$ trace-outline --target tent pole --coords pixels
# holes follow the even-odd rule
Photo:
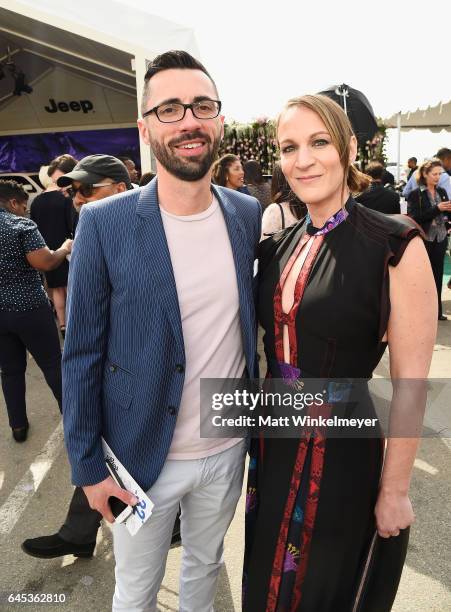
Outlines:
[[[141,116],[141,101],[145,75],[147,70],[146,57],[142,54],[137,53],[135,55],[134,62],[132,59],[132,64],[135,71],[136,83],[136,92],[137,98],[138,116]],[[140,136],[140,147],[141,173],[143,173],[155,170],[155,162],[150,147],[146,144],[143,141]]]
[[[398,129],[397,138],[397,181],[399,184],[400,176],[401,153],[401,112],[398,112],[397,117],[397,131]]]

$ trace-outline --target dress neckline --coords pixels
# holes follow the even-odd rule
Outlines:
[[[344,221],[345,221],[354,205],[354,200],[350,196],[345,205],[333,214],[324,224],[320,229],[316,227],[312,224],[309,213],[307,214],[306,221],[307,222],[306,231],[310,236],[318,236],[327,234],[334,229]]]

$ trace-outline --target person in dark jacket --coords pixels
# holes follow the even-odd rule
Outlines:
[[[444,168],[439,158],[434,158],[421,164],[417,172],[416,179],[419,187],[411,192],[408,197],[408,213],[422,228],[426,235],[426,247],[431,264],[437,289],[438,303],[438,320],[443,321],[448,319],[443,314],[441,297],[445,255],[447,243],[447,231],[448,215],[451,219],[451,203],[445,190],[437,185]]]
[[[382,164],[376,161],[369,163],[364,172],[371,177],[371,183],[368,189],[357,197],[356,200],[366,207],[386,214],[400,214],[400,198],[398,194],[392,190],[384,187],[383,180],[384,168]]]
[[[410,157],[407,163],[409,171],[407,177],[408,181],[418,168],[417,159],[416,157]]]
[[[54,159],[50,164],[47,173],[51,180],[50,184],[47,189],[33,200],[30,209],[30,217],[37,225],[40,232],[50,249],[56,249],[67,238],[73,238],[75,211],[72,205],[72,200],[63,193],[56,185],[56,180],[61,176],[73,170],[77,162],[70,154],[63,154]],[[64,260],[59,267],[45,274],[48,291],[54,305],[61,333],[64,339],[65,331],[65,308],[66,304],[68,272],[69,266],[68,261]]]

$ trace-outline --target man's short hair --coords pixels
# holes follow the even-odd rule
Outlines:
[[[148,110],[146,106],[149,93],[149,83],[151,78],[156,74],[165,70],[174,69],[182,69],[199,70],[205,74],[211,81],[217,93],[217,88],[215,83],[211,76],[201,62],[185,51],[181,50],[171,50],[156,57],[149,63],[145,77],[141,105],[142,114]]]
[[[445,159],[447,159],[451,157],[451,149],[444,147],[440,149],[439,150],[435,157],[443,161]]]
[[[0,203],[5,204],[9,201],[15,199],[21,202],[27,201],[29,196],[21,184],[13,180],[0,180]]]
[[[384,167],[380,162],[376,161],[371,161],[365,168],[365,173],[370,176],[373,180],[382,180],[382,179],[384,172]]]
[[[408,163],[409,162],[413,161],[416,165],[417,163],[417,158],[415,157],[411,157],[408,159]]]

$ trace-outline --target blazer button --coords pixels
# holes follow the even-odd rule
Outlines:
[[[178,373],[183,373],[185,370],[184,366],[181,364],[177,364],[175,368]]]
[[[110,365],[109,369],[111,373],[112,371],[113,373],[116,372],[117,368],[118,367],[114,365]]]
[[[172,415],[175,415],[177,411],[175,407],[171,406],[169,406],[168,409],[168,413]]]

